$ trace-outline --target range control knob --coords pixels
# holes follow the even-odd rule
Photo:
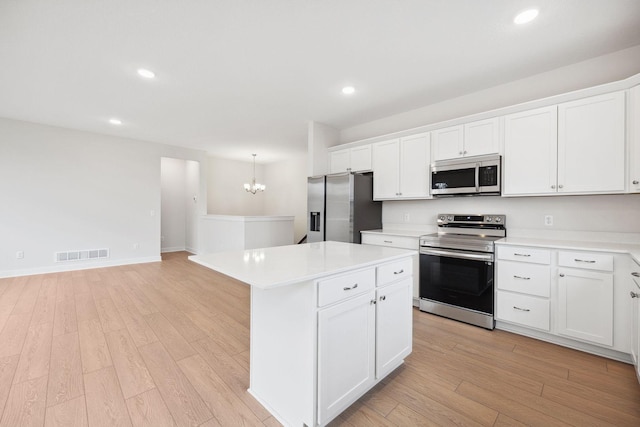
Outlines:
[[[438,218],[442,221],[443,221],[447,218],[443,215]]]
[[[495,222],[500,222],[503,220],[499,217],[496,217],[495,220]]]
[[[452,221],[453,220],[453,216],[448,216],[447,219],[448,221]]]
[[[490,216],[486,217],[485,221],[488,222],[492,222],[493,220],[494,219]],[[497,217],[496,220],[497,222]]]

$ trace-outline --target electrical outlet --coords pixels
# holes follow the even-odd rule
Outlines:
[[[24,257],[24,252],[22,251],[17,251],[16,254],[16,259],[23,259]]]
[[[403,219],[405,223],[410,221],[410,214],[408,213],[404,213],[403,218]]]
[[[134,243],[132,247],[133,247],[134,250],[137,250],[139,248],[139,244],[138,243]]]
[[[553,226],[553,216],[551,215],[545,215],[544,220],[544,224],[547,226]]]

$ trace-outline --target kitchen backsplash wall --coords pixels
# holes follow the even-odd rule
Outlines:
[[[631,243],[640,243],[640,194],[625,195],[560,196],[552,197],[525,197],[509,198],[493,196],[443,198],[430,200],[406,201],[388,201],[383,203],[383,228],[391,229],[398,228],[431,231],[435,230],[436,214],[444,213],[506,214],[508,235],[522,237],[549,237],[573,239],[586,238],[607,240],[614,239]],[[548,214],[553,217],[553,226],[545,225],[545,218]]]

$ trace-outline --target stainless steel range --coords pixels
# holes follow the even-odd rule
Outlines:
[[[474,215],[441,214],[437,216],[438,233],[420,236],[420,310],[490,329],[494,329],[494,241],[506,236],[505,215]]]

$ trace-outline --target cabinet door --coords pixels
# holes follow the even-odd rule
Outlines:
[[[400,163],[399,167],[400,177],[400,196],[404,198],[428,198],[430,194],[430,169],[429,164],[430,153],[429,134],[423,134],[414,136],[402,138],[400,142]]]
[[[399,198],[399,139],[394,139],[373,144],[373,170],[374,174],[373,193],[374,200],[395,199]]]
[[[377,294],[376,321],[376,379],[383,377],[396,367],[412,350],[412,286],[413,282],[411,278],[406,278],[398,282],[378,289]]]
[[[505,134],[503,168],[503,195],[510,195],[547,194],[556,192],[557,166],[557,106],[552,106],[508,115],[504,117]]]
[[[343,149],[345,150],[334,151],[329,153],[329,173],[336,173],[345,172],[349,170],[350,164],[350,149]]]
[[[464,133],[462,125],[457,126],[446,128],[436,130],[432,132],[432,153],[434,161],[463,157],[463,139]]]
[[[629,136],[630,146],[630,187],[630,191],[636,193],[640,192],[640,86],[636,86],[630,90],[630,111],[628,115],[630,122],[630,132]]]
[[[568,336],[593,343],[609,346],[613,346],[613,274],[601,273],[584,270],[560,268],[558,280],[558,334]]]
[[[558,192],[566,193],[623,192],[625,187],[625,103],[624,92],[615,92],[558,105]]]
[[[367,145],[365,146],[357,147],[350,149],[350,171],[367,171],[372,169],[371,145]]]
[[[499,118],[492,118],[484,120],[472,122],[464,125],[464,141],[463,156],[473,156],[499,153]]]
[[[318,311],[318,423],[322,425],[331,420],[352,403],[374,383],[375,319],[375,290],[332,306]]]

